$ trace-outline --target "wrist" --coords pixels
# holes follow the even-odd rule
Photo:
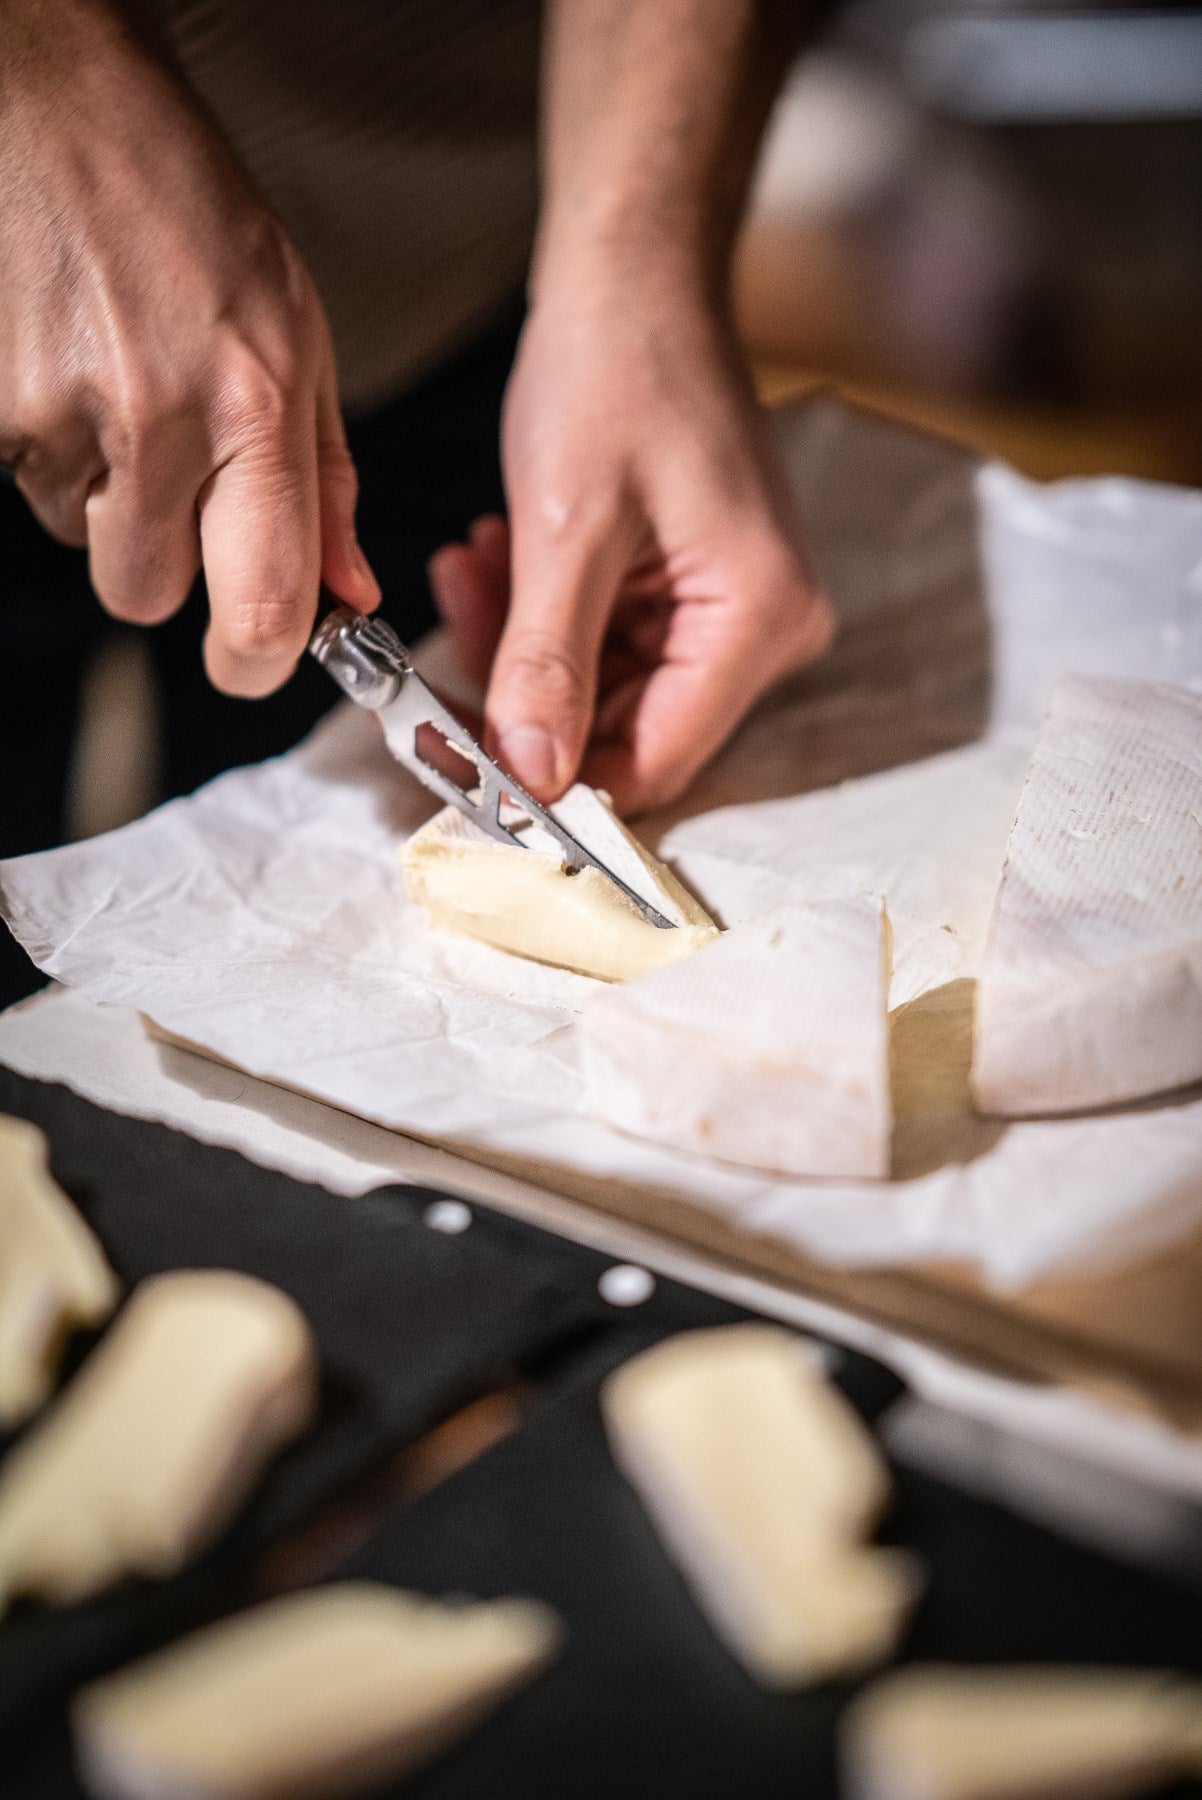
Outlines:
[[[730,335],[730,260],[700,234],[682,231],[655,213],[617,215],[596,212],[576,215],[570,220],[548,216],[541,224],[531,267],[529,294],[531,313],[576,316],[583,324],[600,323],[609,331],[623,322],[652,317],[682,333],[682,342]]]

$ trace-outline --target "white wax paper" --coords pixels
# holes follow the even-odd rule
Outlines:
[[[1017,1285],[1056,1267],[1117,1260],[1159,1247],[1202,1224],[1202,1092],[1101,1117],[998,1125],[970,1115],[964,1083],[971,987],[1028,750],[1052,681],[1069,670],[1202,682],[1202,495],[1132,481],[1083,481],[1042,488],[935,441],[820,401],[780,415],[780,440],[843,631],[832,656],[763,705],[673,816],[648,822],[645,834],[725,924],[793,898],[866,891],[885,894],[894,928],[898,1122],[894,1179],[883,1183],[788,1182],[686,1158],[614,1134],[584,1114],[573,1021],[592,983],[429,931],[400,888],[396,846],[432,809],[427,795],[389,760],[372,719],[344,708],[289,757],[230,774],[116,834],[0,865],[0,902],[17,935],[44,970],[95,1000],[139,1008],[164,1028],[245,1068],[393,1128],[527,1167],[552,1184],[557,1167],[678,1196],[837,1263],[870,1265],[943,1257],[971,1260],[997,1285]]]

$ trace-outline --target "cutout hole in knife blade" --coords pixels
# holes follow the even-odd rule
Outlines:
[[[479,771],[473,761],[456,747],[435,724],[427,722],[418,726],[415,735],[415,746],[420,759],[441,774],[472,799],[479,801],[484,797]],[[506,827],[513,831],[520,831],[534,822],[515,794],[505,794],[502,805],[502,819]],[[482,733],[482,721],[465,708],[452,706],[442,695],[440,699],[477,740]],[[575,874],[576,870],[565,864],[565,874]]]

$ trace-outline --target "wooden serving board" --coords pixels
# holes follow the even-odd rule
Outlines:
[[[1083,1389],[1117,1406],[1150,1414],[1180,1430],[1202,1433],[1202,1231],[1154,1256],[1102,1271],[1046,1278],[1015,1292],[992,1289],[967,1265],[947,1263],[848,1269],[822,1262],[774,1236],[746,1231],[682,1193],[589,1176],[569,1166],[483,1152],[479,1145],[433,1136],[420,1138],[470,1162],[499,1171],[698,1252],[729,1269],[758,1276],[805,1295],[818,1298],[940,1347],[996,1373]],[[143,1018],[144,1026],[153,1038],[219,1062],[223,1059]]]

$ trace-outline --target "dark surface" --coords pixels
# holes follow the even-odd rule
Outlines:
[[[250,1554],[392,1448],[419,1435],[462,1404],[592,1325],[604,1308],[565,1245],[491,1216],[458,1239],[429,1230],[421,1220],[431,1195],[422,1189],[392,1189],[355,1200],[299,1184],[164,1128],[105,1113],[59,1088],[30,1083],[0,1070],[0,1110],[33,1118],[51,1138],[55,1173],[92,1225],[126,1286],[168,1267],[230,1267],[268,1279],[294,1297],[315,1329],[326,1396],[319,1428],[282,1459],[227,1542],[189,1574],[167,1585],[137,1584],[65,1613],[28,1606],[14,1611],[0,1628],[0,1743],[30,1705],[140,1647],[212,1604]]]
[[[348,425],[348,439],[360,478],[358,536],[383,589],[382,613],[410,643],[434,624],[434,610],[425,574],[428,557],[443,544],[464,535],[475,516],[505,508],[499,460],[499,413],[522,315],[517,302],[481,338],[391,403]],[[54,847],[64,839],[67,778],[82,676],[104,633],[112,629],[90,589],[85,552],[66,548],[43,532],[16,488],[0,481],[0,802],[0,859]],[[160,798],[188,793],[223,770],[282,752],[298,742],[338,697],[330,679],[306,658],[283,691],[251,703],[221,695],[205,679],[200,655],[208,600],[201,580],[179,615],[146,633],[164,723]],[[0,1009],[35,988],[42,979],[0,919]]]
[[[377,1579],[434,1593],[533,1594],[548,1600],[565,1624],[565,1651],[555,1668],[445,1760],[403,1789],[417,1800],[603,1800],[727,1800],[835,1794],[834,1723],[850,1689],[836,1684],[787,1698],[760,1692],[712,1637],[607,1452],[596,1399],[605,1372],[668,1331],[746,1318],[740,1310],[667,1280],[638,1310],[619,1314],[598,1299],[596,1280],[610,1260],[473,1205],[472,1229],[449,1239],[423,1225],[424,1190],[390,1189],[353,1201],[297,1184],[160,1127],[108,1116],[66,1092],[0,1072],[0,1108],[33,1117],[51,1135],[56,1173],[87,1214],[127,1282],[163,1267],[216,1263],[261,1273],[295,1295],[315,1325],[333,1405],[321,1432],[278,1466],[244,1520],[202,1567],[177,1582],[125,1590],[59,1616],[27,1608],[0,1626],[0,1800],[77,1800],[61,1697],[79,1677],[256,1595],[257,1552],[318,1499],[354,1483],[381,1456],[516,1369],[530,1398],[518,1429],[432,1491],[384,1509],[368,1542],[331,1574]],[[904,1647],[906,1657],[1135,1663],[1202,1671],[1202,1604],[1197,1595],[1088,1551],[924,1476],[897,1470],[898,1502],[883,1535],[919,1550],[931,1577]],[[869,1359],[834,1351],[835,1378],[869,1419],[898,1395],[899,1383]]]

